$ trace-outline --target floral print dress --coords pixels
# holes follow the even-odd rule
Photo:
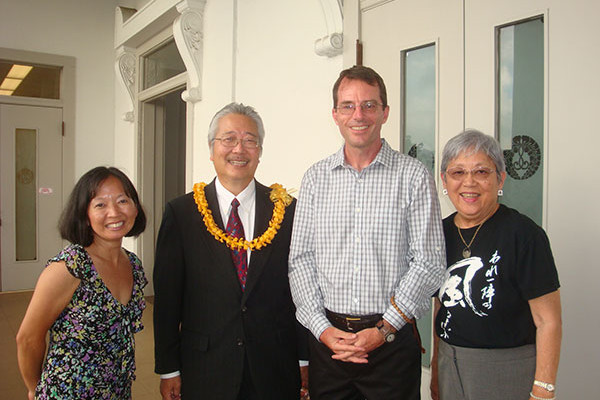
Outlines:
[[[146,305],[142,288],[148,284],[139,258],[133,253],[126,250],[132,268],[133,278],[133,287],[132,296],[128,304],[124,305],[114,298],[98,274],[89,255],[81,245],[69,245],[47,263],[64,261],[70,273],[81,281],[70,302],[50,328],[48,350],[40,381],[36,389],[35,399],[106,399],[123,400],[131,398],[131,385],[135,377],[135,357],[134,334],[144,328],[141,322],[142,313]]]

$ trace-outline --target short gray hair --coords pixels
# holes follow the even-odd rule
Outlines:
[[[457,135],[448,141],[443,149],[441,165],[441,173],[445,174],[448,164],[462,153],[469,152],[469,154],[474,154],[479,152],[483,152],[492,160],[495,165],[498,180],[501,180],[501,174],[506,170],[503,152],[498,141],[493,137],[485,134],[480,131],[473,129],[467,129]]]
[[[258,131],[258,141],[261,152],[265,134],[264,126],[260,116],[252,106],[247,106],[241,103],[232,102],[221,109],[213,117],[209,126],[208,137],[208,144],[212,155],[213,144],[218,128],[219,121],[224,117],[230,114],[237,114],[246,116],[252,119],[256,123]]]

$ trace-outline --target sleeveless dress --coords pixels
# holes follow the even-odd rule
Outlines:
[[[133,280],[132,296],[128,304],[124,305],[114,298],[99,276],[88,253],[79,245],[69,245],[47,263],[64,261],[69,272],[81,281],[70,302],[50,328],[48,350],[40,380],[36,389],[35,399],[106,399],[123,400],[131,398],[131,385],[135,377],[135,357],[134,334],[144,329],[141,321],[142,313],[146,305],[142,289],[146,286],[147,282],[140,260],[135,254],[126,250],[132,268]]]

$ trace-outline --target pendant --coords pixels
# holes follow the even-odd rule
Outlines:
[[[465,258],[469,258],[471,256],[471,252],[469,248],[464,248],[462,252],[463,257]]]

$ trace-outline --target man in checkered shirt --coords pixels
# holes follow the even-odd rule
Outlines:
[[[333,88],[333,117],[345,142],[339,151],[312,166],[303,178],[295,216],[289,260],[289,278],[299,321],[311,331],[309,388],[311,399],[420,399],[421,347],[414,322],[429,310],[432,295],[442,283],[445,267],[445,251],[439,204],[434,182],[430,173],[419,161],[393,150],[381,136],[381,129],[389,114],[385,85],[381,77],[370,67],[356,66],[341,72]]]

